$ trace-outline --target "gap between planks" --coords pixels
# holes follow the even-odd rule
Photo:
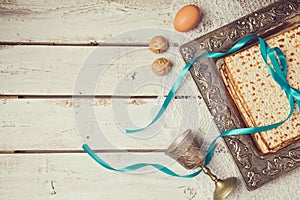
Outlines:
[[[115,95],[46,95],[48,94],[42,95],[28,95],[24,94],[26,95],[0,95],[0,99],[61,99],[80,98],[93,98],[98,99],[105,98],[105,99],[109,98],[120,99],[124,98],[126,99],[130,98],[134,98],[141,99],[139,98],[148,99],[155,99],[159,97],[157,95],[147,96],[134,95],[132,96],[127,96],[119,95],[121,96]]]
[[[99,47],[139,47],[146,47],[149,45],[146,43],[109,43],[93,41],[92,42],[76,43],[69,43],[51,42],[29,42],[23,41],[25,42],[19,41],[21,42],[4,41],[0,41],[0,45],[3,46],[45,46],[75,46],[94,47],[98,46]]]
[[[119,95],[121,96],[115,95],[0,95],[0,99],[59,99],[78,98],[90,98],[101,99],[103,98],[108,99],[106,98],[113,99],[126,99],[130,98],[141,99],[156,99],[160,96],[155,95],[149,96],[139,96],[141,95],[134,96],[136,95],[127,96]],[[202,97],[200,96],[180,95],[176,96],[175,95],[174,99],[184,99],[195,98],[202,99]],[[168,96],[164,95],[165,98]]]
[[[44,42],[34,41],[36,42],[28,41],[19,41],[15,42],[11,41],[0,41],[0,46],[64,46],[69,47],[67,46],[76,47],[148,47],[150,43],[132,42],[123,43],[119,42],[117,43],[115,42],[100,42],[96,41],[77,43],[56,42]],[[169,42],[169,47],[173,47],[178,48],[180,41],[173,41]]]
[[[75,154],[80,153],[87,153],[83,150],[0,150],[0,154],[57,154],[66,153],[70,154],[71,153]],[[102,149],[98,150],[92,150],[96,153],[163,153],[167,150],[165,149]]]

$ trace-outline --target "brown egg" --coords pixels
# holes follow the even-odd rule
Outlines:
[[[185,32],[190,30],[196,27],[199,23],[201,18],[201,14],[200,10],[197,6],[193,5],[187,5],[180,9],[176,15],[174,21],[174,27],[177,31],[181,32]]]

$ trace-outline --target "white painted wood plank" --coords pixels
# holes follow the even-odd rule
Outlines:
[[[0,41],[11,41],[32,42],[36,41],[77,43],[90,42],[105,42],[114,35],[134,29],[147,28],[151,27],[169,29],[173,30],[173,15],[171,7],[172,0],[151,1],[131,0],[119,0],[115,1],[101,0],[94,0],[90,1],[84,0],[77,1],[73,0],[62,1],[56,0],[47,0],[43,1],[33,0],[18,0],[14,1],[1,1],[0,14]],[[147,43],[149,41],[142,37],[136,37],[133,35],[127,38],[127,42]],[[123,39],[115,42],[126,42]]]
[[[113,172],[105,169],[99,166],[86,154],[43,154],[41,155],[1,155],[0,164],[1,168],[0,173],[0,199],[12,200],[19,199],[29,200],[42,199],[54,199],[58,200],[63,199],[87,199],[91,200],[98,199],[117,200],[122,199],[126,200],[133,199],[153,200],[156,199],[180,199],[184,200],[191,196],[186,192],[191,190],[197,194],[197,181],[194,179],[182,179],[169,177],[153,170],[149,168],[141,171],[137,174],[132,174]],[[131,158],[143,160],[142,155],[138,156],[133,155],[129,156],[124,155],[107,154],[101,156],[111,163],[119,163],[120,166],[124,164],[132,162]],[[159,153],[156,163],[166,163],[171,161]],[[188,173],[174,163],[171,168],[182,173]]]
[[[81,145],[85,142],[97,149],[166,149],[173,140],[176,135],[189,128],[198,131],[200,127],[205,130],[209,130],[213,123],[202,100],[193,98],[187,99],[175,99],[170,104],[162,118],[151,127],[144,131],[133,135],[126,135],[123,131],[127,128],[143,127],[147,125],[154,117],[163,102],[164,98],[156,99],[99,99],[95,100],[81,99],[74,101],[71,99],[2,99],[0,105],[1,114],[0,117],[0,150],[82,150]]]
[[[191,179],[185,179],[170,177],[165,175],[150,168],[146,168],[140,171],[128,174],[109,171],[101,167],[86,154],[2,154],[0,157],[0,199],[12,200],[19,199],[29,200],[52,199],[61,200],[68,199],[98,199],[117,200],[122,199],[127,200],[132,199],[155,200],[159,199],[194,200],[211,200],[214,188],[214,184],[207,175],[201,174],[195,178]],[[238,200],[267,199],[271,200],[284,199],[296,199],[300,196],[300,192],[297,188],[300,176],[300,167],[287,174],[273,181],[254,191],[247,191],[244,186],[240,178],[237,189],[226,199],[233,200]],[[137,153],[133,154],[112,153],[106,153],[99,156],[114,167],[121,167],[140,162],[144,162],[164,164],[179,174],[186,174],[191,172],[184,169],[176,163],[161,153],[157,153],[153,155]],[[220,153],[215,155],[209,167],[215,173],[221,178],[232,176],[240,177],[237,169],[231,159],[231,156],[227,153]]]
[[[173,19],[179,9],[188,4],[195,4],[200,7],[203,14],[201,22],[197,28],[185,34],[194,39],[217,28],[265,6],[275,1],[273,0],[255,1],[233,0],[223,3],[218,0],[214,0],[207,3],[206,1],[168,0],[151,1],[135,0],[93,0],[89,1],[85,0],[66,0],[62,2],[58,0],[46,0],[42,1],[34,0],[20,0],[8,1],[2,0],[0,3],[0,41],[15,42],[28,42],[73,43],[107,42],[112,43],[148,43],[147,35],[152,37],[165,29],[175,33],[173,26]],[[114,37],[133,30],[149,28],[143,31],[144,34],[125,34],[124,37]]]
[[[149,96],[166,95],[178,76],[185,64],[176,47],[168,49],[168,52],[161,54],[154,54],[146,47],[59,47],[37,46],[3,46],[0,49],[0,94],[5,95],[71,95],[75,94],[80,95],[128,95]],[[170,73],[165,76],[159,77],[154,74],[151,69],[152,62],[159,57],[165,57],[173,63],[173,67]],[[186,78],[188,80],[178,92],[177,95],[193,95],[198,94],[196,87],[189,73]]]

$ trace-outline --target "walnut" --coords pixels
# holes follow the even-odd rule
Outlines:
[[[167,40],[162,36],[156,36],[152,38],[149,43],[149,48],[152,52],[157,53],[161,53],[165,52],[168,48],[169,45]]]
[[[168,73],[170,70],[172,66],[171,62],[165,58],[159,58],[155,60],[152,65],[152,69],[153,73],[154,73],[159,76],[162,76]]]

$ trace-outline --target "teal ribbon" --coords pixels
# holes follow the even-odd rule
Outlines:
[[[151,166],[164,173],[171,176],[185,178],[191,178],[196,176],[202,171],[197,171],[193,173],[186,175],[180,175],[165,167],[159,164],[144,163],[140,163],[128,166],[124,168],[118,169],[113,168],[97,155],[93,152],[87,144],[84,144],[82,147],[95,161],[103,167],[110,170],[114,171],[123,172],[128,172],[136,170],[147,166]]]
[[[300,109],[300,90],[294,88],[289,85],[286,78],[288,65],[283,52],[278,47],[270,48],[264,40],[258,36],[250,35],[252,36],[247,36],[242,39],[226,52],[208,52],[194,58],[187,63],[171,88],[164,102],[159,111],[152,121],[145,127],[132,130],[125,130],[129,134],[138,132],[147,128],[156,122],[164,112],[180,86],[187,72],[195,61],[203,57],[210,58],[220,58],[235,52],[243,48],[251,39],[258,39],[260,46],[260,51],[265,64],[270,74],[279,86],[284,90],[290,106],[290,113],[285,120],[269,125],[249,128],[242,128],[224,131],[212,141],[208,149],[208,152],[205,158],[204,165],[208,165],[212,158],[217,140],[222,137],[236,135],[241,135],[257,133],[273,129],[285,123],[292,115],[295,108],[295,101]],[[193,173],[185,175],[180,175],[161,165],[148,163],[139,163],[124,168],[118,169],[113,168],[92,151],[87,144],[83,144],[83,149],[99,164],[105,168],[110,170],[122,172],[127,172],[139,169],[147,166],[151,166],[168,175],[183,178],[191,178],[197,176],[202,170],[200,169]],[[271,67],[268,63],[268,57],[273,65]]]

